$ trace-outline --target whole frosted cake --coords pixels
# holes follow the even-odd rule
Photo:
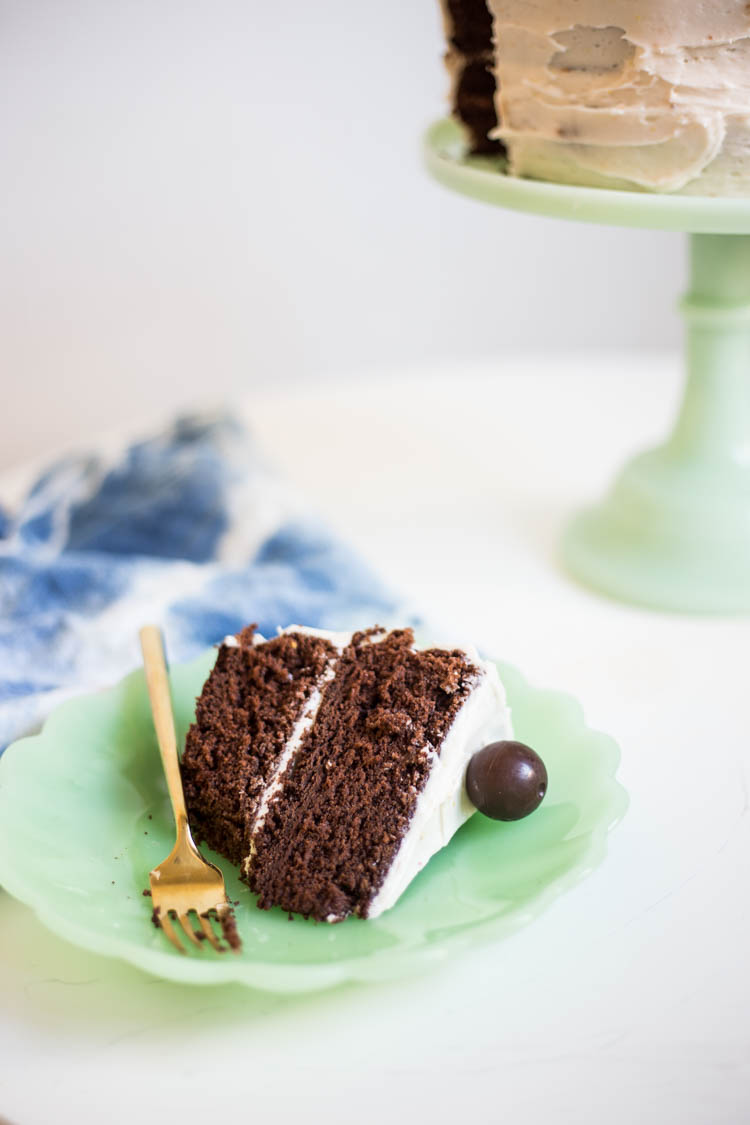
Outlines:
[[[534,809],[545,792],[546,773],[539,784],[529,748],[505,740],[512,738],[510,716],[496,666],[467,649],[419,649],[411,631],[375,628],[348,635],[293,626],[267,641],[250,627],[225,641],[199,699],[182,760],[182,774],[190,818],[197,837],[238,865],[262,908],[274,906],[323,921],[337,922],[352,914],[373,919],[391,906],[429,859],[478,808],[497,819],[513,819]],[[507,749],[522,751],[521,781],[532,789],[510,816],[495,807],[510,784],[503,781]]]
[[[707,195],[750,195],[750,5],[744,0],[441,0],[448,43],[447,64],[452,77],[452,109],[467,129],[471,150],[482,153],[506,150],[510,174],[573,184]]]

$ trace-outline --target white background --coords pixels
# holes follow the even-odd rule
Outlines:
[[[510,369],[516,354],[532,348],[553,362],[561,349],[671,347],[680,331],[672,304],[682,281],[679,235],[600,229],[495,211],[450,195],[429,181],[420,167],[420,133],[443,108],[446,86],[437,0],[379,0],[378,4],[336,0],[158,0],[0,0],[0,334],[0,468],[49,445],[79,441],[113,423],[141,425],[178,404],[223,398],[286,381],[379,378],[397,366],[431,370],[448,361],[485,356]]]

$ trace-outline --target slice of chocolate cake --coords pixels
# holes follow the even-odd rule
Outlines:
[[[240,866],[262,909],[277,905],[290,912],[333,923],[353,914],[373,918],[390,907],[430,858],[474,811],[463,784],[469,758],[486,744],[511,737],[510,717],[496,667],[468,650],[417,649],[412,631],[374,629],[353,634],[336,634],[294,626],[266,641],[251,627],[225,641],[199,699],[181,763],[190,819],[197,837]]]

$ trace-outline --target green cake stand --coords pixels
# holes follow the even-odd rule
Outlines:
[[[667,611],[730,614],[750,611],[750,199],[697,197],[578,187],[512,178],[504,174],[502,159],[466,156],[461,128],[448,119],[434,124],[426,136],[426,162],[433,177],[448,188],[483,202],[528,213],[604,224],[686,232],[690,237],[690,288],[680,307],[686,323],[687,375],[683,399],[673,431],[663,445],[634,457],[623,469],[605,498],[598,504],[573,517],[562,543],[563,561],[572,575],[595,589],[625,601]]]

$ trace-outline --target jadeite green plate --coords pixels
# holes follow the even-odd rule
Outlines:
[[[53,714],[40,734],[13,744],[0,760],[0,882],[12,894],[32,907],[50,931],[95,953],[121,958],[160,977],[193,984],[235,982],[270,991],[309,991],[348,981],[379,981],[421,971],[469,949],[496,942],[534,919],[554,898],[590,872],[605,857],[607,833],[624,813],[628,798],[615,777],[620,752],[611,738],[586,728],[580,706],[569,696],[532,689],[512,667],[500,666],[513,710],[517,738],[533,745],[547,761],[549,792],[541,808],[530,818],[513,824],[494,823],[476,814],[426,867],[392,910],[372,922],[353,918],[334,926],[288,918],[282,910],[261,911],[229,862],[206,852],[225,872],[229,896],[240,901],[236,916],[244,947],[241,954],[181,956],[150,923],[150,899],[142,895],[150,869],[165,857],[173,843],[173,824],[151,722],[142,671],[135,672],[109,691],[70,701]],[[212,650],[191,664],[172,668],[172,684],[179,735],[183,738],[194,713],[194,701],[216,656]]]

